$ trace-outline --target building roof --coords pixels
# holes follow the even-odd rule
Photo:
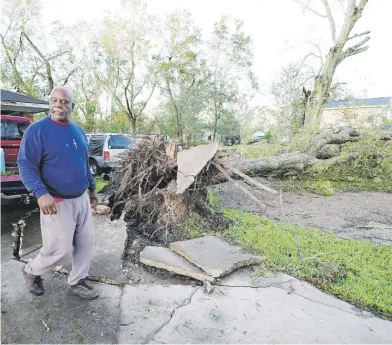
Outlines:
[[[44,104],[48,104],[48,101],[41,100],[30,97],[19,93],[3,89],[1,89],[1,101],[10,102],[21,102],[25,103]]]
[[[24,113],[36,113],[43,112],[49,110],[49,105],[48,101],[37,99],[15,92],[1,89],[0,97],[1,103],[1,113],[4,114],[17,115],[21,115]]]
[[[392,97],[381,97],[377,98],[357,99],[352,99],[337,101],[332,101],[325,104],[324,108],[330,108],[349,107],[353,107],[374,106],[387,106],[391,104]]]

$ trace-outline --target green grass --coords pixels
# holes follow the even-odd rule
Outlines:
[[[109,182],[102,179],[104,178],[98,177],[95,178],[96,188],[97,192],[101,191],[108,183]]]
[[[287,150],[287,146],[279,144],[272,144],[274,143],[268,144],[263,142],[261,143],[250,144],[248,145],[244,144],[231,146],[229,149],[236,150],[240,152],[243,158],[259,158],[275,156],[277,155],[279,151],[283,150]]]
[[[375,179],[356,178],[352,177],[343,178],[340,180],[335,180],[331,177],[321,175],[316,178],[306,178],[308,177],[293,178],[282,181],[275,181],[275,187],[281,189],[286,192],[306,191],[320,195],[329,196],[335,195],[339,191],[377,191],[392,192],[392,183],[386,181]]]
[[[334,235],[318,229],[298,226],[272,221],[262,217],[232,209],[224,209],[225,215],[234,221],[233,226],[224,234],[232,239],[255,252],[263,254],[266,258],[265,267],[273,271],[281,271],[307,281],[316,286],[353,304],[382,316],[392,319],[392,248],[388,246],[375,244],[367,241],[342,239]]]

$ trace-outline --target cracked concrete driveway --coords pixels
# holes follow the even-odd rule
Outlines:
[[[125,287],[120,306],[121,310],[118,343],[273,343],[389,343],[392,335],[392,323],[378,318],[347,303],[325,294],[306,283],[297,280],[284,274],[253,280],[248,271],[239,271],[219,283],[212,295],[205,294],[202,287],[149,285]]]
[[[200,285],[184,285],[180,279],[168,279],[169,285],[157,284],[114,286],[103,284],[95,284],[102,298],[92,301],[83,301],[65,294],[66,277],[56,274],[49,274],[44,277],[45,295],[41,297],[32,296],[26,289],[20,270],[23,264],[12,259],[10,249],[2,256],[1,279],[1,322],[2,344],[58,344],[81,343],[87,344],[142,343],[390,343],[392,336],[392,322],[380,319],[351,305],[326,294],[307,284],[284,274],[272,275],[262,278],[252,279],[252,269],[242,269],[215,283],[215,291],[208,295]],[[121,255],[126,233],[123,223],[110,223],[107,218],[96,218],[97,243],[91,271],[95,275],[105,275],[122,280]],[[9,241],[5,232],[2,236],[2,249],[9,249]]]

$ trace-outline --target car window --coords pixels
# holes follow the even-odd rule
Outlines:
[[[29,124],[23,121],[5,120],[1,120],[1,139],[4,140],[10,140],[21,139],[25,131],[29,125]]]
[[[124,135],[111,135],[109,139],[108,145],[109,149],[129,149],[131,148],[133,144],[133,140],[129,137]]]
[[[88,148],[89,146],[89,155],[94,156],[99,156],[103,155],[103,148],[105,140],[105,136],[101,135],[93,135],[89,141]]]

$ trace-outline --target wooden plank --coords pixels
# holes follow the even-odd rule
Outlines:
[[[250,192],[244,187],[232,178],[229,174],[223,167],[223,166],[218,163],[213,161],[213,162],[210,163],[217,168],[225,177],[227,179],[231,182],[239,189],[245,193],[247,195],[253,200],[263,209],[265,208],[265,204],[260,201],[257,197]]]
[[[218,160],[219,165],[220,164],[227,169],[231,171],[245,180],[254,186],[264,190],[273,194],[277,194],[279,192],[269,187],[262,184],[261,183],[242,172],[238,169],[225,162]]]

